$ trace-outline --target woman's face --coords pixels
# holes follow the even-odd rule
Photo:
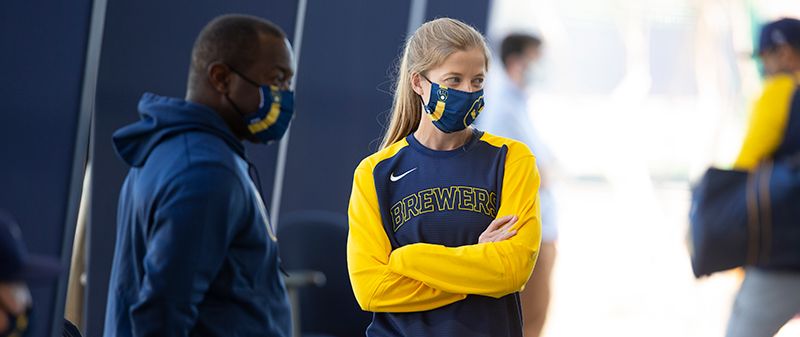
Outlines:
[[[480,91],[483,87],[486,70],[485,63],[486,61],[483,53],[479,48],[474,48],[466,51],[458,51],[448,56],[441,65],[435,68],[428,70],[426,76],[432,82],[442,86],[457,90],[468,92]],[[412,75],[412,84],[414,91],[422,97],[425,104],[429,103],[431,84],[417,72]]]

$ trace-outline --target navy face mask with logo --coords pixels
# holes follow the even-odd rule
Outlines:
[[[423,106],[435,126],[441,131],[445,133],[450,133],[460,131],[466,128],[475,121],[484,106],[483,89],[473,92],[466,92],[448,88],[432,82],[423,75],[423,76],[431,85],[431,91],[428,104]]]
[[[232,71],[251,84],[259,88],[261,97],[260,103],[257,111],[253,114],[245,115],[233,102],[226,93],[226,97],[232,105],[243,117],[248,129],[261,143],[268,144],[273,141],[280,140],[286,131],[292,119],[294,111],[294,92],[281,90],[277,86],[261,85],[251,80],[236,70],[229,66]]]

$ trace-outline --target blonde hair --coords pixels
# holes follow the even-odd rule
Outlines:
[[[458,51],[466,51],[477,48],[483,52],[485,57],[485,66],[488,70],[491,54],[483,36],[474,28],[458,20],[447,18],[440,18],[424,24],[419,28],[406,41],[404,51],[398,67],[397,79],[393,87],[394,93],[389,125],[384,135],[380,148],[383,149],[413,133],[418,127],[422,113],[422,107],[417,94],[412,88],[412,74],[424,72],[440,66],[449,55]]]

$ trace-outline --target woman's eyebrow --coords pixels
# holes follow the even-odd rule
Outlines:
[[[454,76],[462,76],[464,75],[458,72],[449,72],[443,75],[444,76],[449,76],[453,75]]]

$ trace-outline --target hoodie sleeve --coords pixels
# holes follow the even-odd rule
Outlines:
[[[236,224],[233,219],[238,219],[244,210],[244,188],[234,172],[222,166],[205,164],[193,166],[178,174],[165,185],[152,205],[151,220],[146,234],[147,238],[143,263],[144,273],[141,277],[141,286],[137,301],[131,305],[130,316],[134,336],[187,336],[198,318],[198,305],[223,264]]]

